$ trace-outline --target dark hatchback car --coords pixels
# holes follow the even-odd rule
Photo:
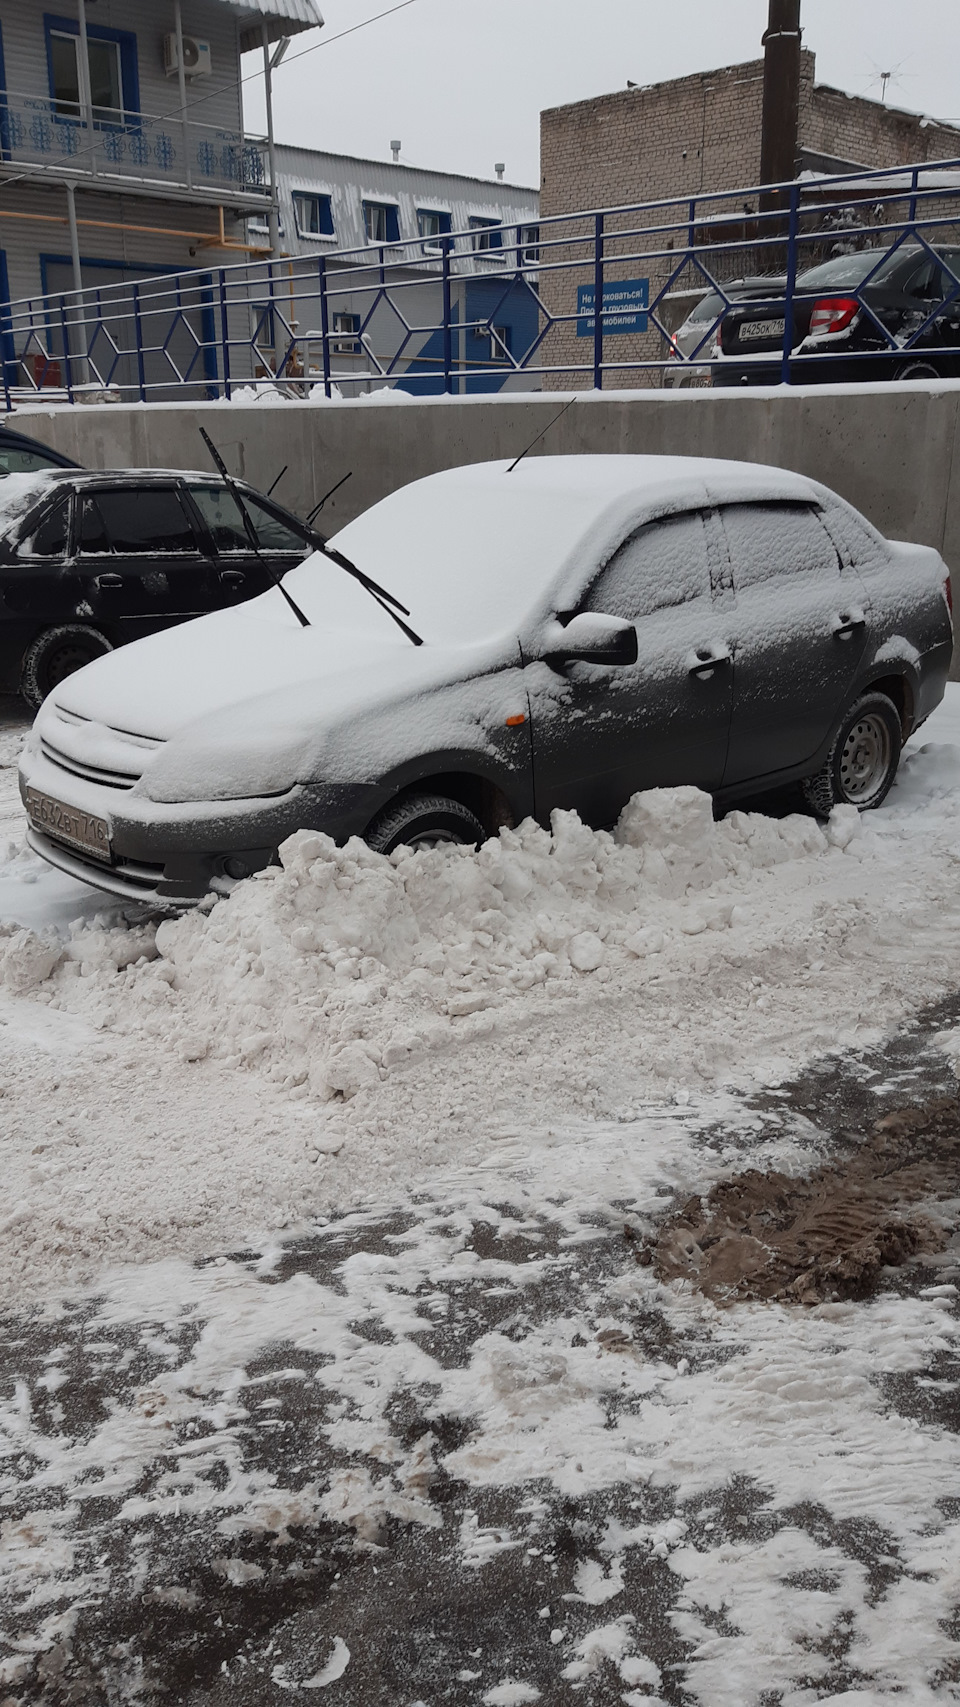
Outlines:
[[[31,472],[51,468],[74,468],[78,466],[67,457],[36,440],[3,425],[0,429],[0,476],[15,473]]]
[[[258,543],[254,551],[237,501],[221,476],[166,471],[93,473],[77,470],[52,470],[33,474],[12,474],[0,484],[0,692],[20,692],[34,708],[70,673],[122,644],[259,594],[315,548],[317,536],[307,524],[241,482],[236,482]]]
[[[796,383],[862,382],[956,377],[960,372],[960,249],[945,248],[935,253],[917,244],[901,244],[892,249],[870,249],[829,260],[798,275],[793,315],[791,379]],[[785,332],[786,302],[771,295],[763,302],[736,303],[723,319],[720,335],[721,358],[713,367],[714,386],[778,383],[781,377],[781,357]]]

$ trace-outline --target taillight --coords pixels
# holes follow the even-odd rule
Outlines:
[[[952,584],[950,576],[945,577],[943,589],[948,609],[952,620],[953,614],[953,601]]]
[[[814,305],[810,325],[810,334],[837,333],[847,330],[859,312],[860,304],[855,298],[837,297],[820,299]]]

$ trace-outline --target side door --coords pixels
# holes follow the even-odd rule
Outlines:
[[[214,597],[217,605],[245,600],[265,591],[313,550],[308,538],[294,530],[294,518],[286,519],[282,512],[244,492],[243,501],[257,540],[258,551],[254,553],[236,497],[221,482],[187,482],[188,497],[195,507],[208,541]]]
[[[815,505],[762,502],[725,506],[719,511],[730,560],[735,597],[731,620],[734,643],[734,693],[728,758],[723,778],[724,787],[799,766],[816,753],[846,704],[866,642],[868,615],[864,585],[853,569],[842,569],[840,555]]]
[[[551,671],[545,662],[528,667],[533,736],[536,815],[545,822],[554,808],[574,808],[593,828],[612,824],[633,793],[650,787],[693,784],[711,791],[719,786],[725,762],[732,701],[732,674],[722,590],[712,579],[705,515],[698,510],[645,525],[623,544],[593,582],[578,609],[634,622],[638,639],[638,660],[632,665],[614,667],[578,662]]]
[[[177,484],[163,485],[84,486],[78,494],[79,513],[76,565],[90,615],[121,643],[156,631],[214,608],[210,565]]]

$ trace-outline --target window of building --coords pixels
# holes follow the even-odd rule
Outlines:
[[[499,221],[486,218],[472,217],[469,222],[473,252],[480,253],[502,250],[502,226]]]
[[[87,36],[89,88],[94,124],[99,127],[121,126],[139,112],[139,99],[136,37],[129,32],[88,25]],[[85,123],[85,104],[82,74],[81,44],[78,23],[69,19],[46,17],[48,69],[51,100],[56,117]]]
[[[419,235],[423,240],[423,252],[437,251],[441,248],[440,237],[450,234],[452,226],[450,213],[445,211],[418,209],[417,214]]]
[[[490,357],[493,362],[503,362],[508,361],[511,348],[511,328],[506,325],[491,325]]]
[[[540,257],[540,229],[538,224],[520,226],[518,235],[520,251],[521,265],[538,265]]]
[[[360,329],[360,315],[339,311],[332,316],[334,338],[331,345],[332,352],[339,354],[362,354],[362,346],[358,337]]]
[[[292,194],[293,206],[296,225],[299,235],[313,237],[332,237],[334,233],[331,198],[329,194],[297,191]]]
[[[372,243],[399,243],[399,217],[397,205],[364,200],[363,205],[365,233],[368,241]]]

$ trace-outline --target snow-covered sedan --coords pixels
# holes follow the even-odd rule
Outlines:
[[[592,827],[610,825],[636,790],[693,783],[725,801],[801,779],[813,808],[878,806],[893,781],[902,744],[942,698],[953,646],[947,569],[934,549],[889,542],[845,502],[816,482],[775,468],[715,460],[626,456],[545,457],[456,468],[410,484],[378,503],[260,597],[131,644],[70,676],[45,701],[26,745],[20,774],[31,845],[54,865],[122,896],[181,904],[265,866],[297,827],[365,838],[374,849],[476,841],[531,814],[546,824],[555,808],[574,808]]]

